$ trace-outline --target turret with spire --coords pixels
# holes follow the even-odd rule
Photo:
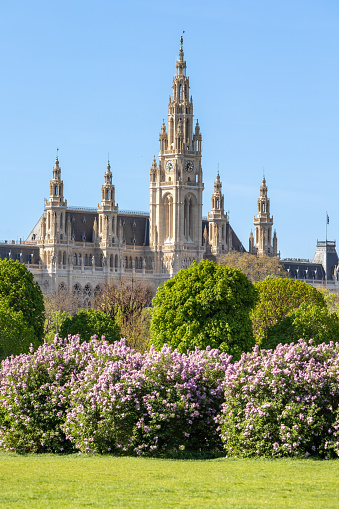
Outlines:
[[[262,182],[260,188],[260,195],[257,202],[257,215],[254,219],[255,236],[255,240],[253,240],[253,233],[251,232],[250,240],[249,242],[251,254],[259,254],[257,255],[265,254],[269,256],[277,256],[277,237],[275,231],[272,237],[273,216],[270,216],[270,201],[267,195],[267,188],[265,176],[263,176]]]
[[[57,154],[52,173],[52,178],[50,181],[50,189],[49,198],[45,204],[45,219],[42,232],[44,238],[46,237],[51,243],[60,241],[58,240],[63,240],[66,234],[66,216],[67,202],[64,198],[63,193],[63,182],[61,179],[61,169],[59,164],[58,153]]]
[[[224,196],[222,193],[222,184],[220,180],[219,169],[214,184],[214,192],[211,199],[211,211],[208,215],[209,231],[209,242],[211,246],[211,250],[214,255],[219,255],[223,252],[227,252],[228,248],[227,236],[228,230],[228,221],[227,214],[224,210]]]
[[[105,245],[110,242],[114,243],[117,239],[117,221],[118,205],[115,205],[115,187],[112,182],[112,175],[109,157],[104,176],[104,183],[101,189],[101,202],[98,206],[98,236]]]

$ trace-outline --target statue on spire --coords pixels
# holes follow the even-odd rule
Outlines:
[[[183,51],[183,35],[181,35],[180,42],[180,53],[184,52]],[[186,32],[183,30],[182,34],[183,34]]]

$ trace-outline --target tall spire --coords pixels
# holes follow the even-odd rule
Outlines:
[[[265,176],[263,176],[260,188],[260,195],[257,202],[257,215],[254,219],[255,235],[255,244],[252,243],[252,253],[257,255],[266,254],[269,256],[277,256],[277,243],[276,234],[274,239],[272,235],[273,220],[273,216],[270,216],[270,200],[267,194],[267,188]]]
[[[199,125],[193,126],[193,102],[190,96],[189,78],[186,74],[186,63],[184,59],[183,40],[181,35],[179,53],[176,63],[176,72],[173,78],[172,89],[172,94],[169,99],[168,110],[168,129],[163,121],[159,135],[159,154],[158,165],[153,161],[150,177],[151,185],[150,216],[150,245],[158,253],[155,261],[156,269],[160,274],[165,270],[175,273],[183,267],[188,266],[194,258],[197,262],[202,258],[204,249],[201,244],[202,232],[202,192],[204,187],[201,163],[201,135]],[[166,244],[166,252],[162,252],[162,248]],[[189,253],[186,251],[189,244]]]

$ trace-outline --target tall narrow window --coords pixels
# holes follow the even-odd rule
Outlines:
[[[184,204],[184,235],[187,240],[188,240],[193,237],[192,236],[193,226],[192,228],[193,212],[192,201],[190,197],[186,197]]]
[[[173,200],[172,196],[168,195],[165,199],[164,205],[165,207],[165,240],[171,240],[173,236],[173,229],[172,231],[173,225]]]

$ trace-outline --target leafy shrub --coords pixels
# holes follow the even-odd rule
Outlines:
[[[91,337],[95,335],[99,337],[104,335],[106,340],[111,343],[120,339],[120,331],[119,327],[111,318],[107,313],[92,309],[85,310],[87,311],[81,310],[72,317],[68,316],[62,321],[59,332],[61,337],[65,337],[69,335],[79,335],[83,341],[90,341]]]
[[[289,278],[267,277],[264,281],[255,283],[254,285],[259,294],[259,301],[256,306],[250,314],[253,326],[253,331],[256,342],[265,348],[265,344],[268,329],[279,323],[291,312],[298,308],[302,303],[313,304],[318,307],[322,308],[326,307],[325,301],[323,295],[310,285],[304,282],[295,280]]]
[[[11,355],[17,355],[21,353],[28,352],[31,344],[37,347],[39,343],[35,334],[33,327],[27,325],[23,315],[22,311],[15,311],[0,299],[0,361]]]
[[[52,452],[69,451],[73,449],[72,444],[66,440],[61,426],[65,418],[65,411],[68,406],[68,395],[71,385],[76,382],[78,373],[88,364],[93,357],[94,344],[84,343],[80,345],[80,337],[75,337],[69,341],[56,338],[53,344],[45,344],[39,347],[35,353],[23,354],[14,358],[8,358],[2,362],[0,374],[0,447],[17,452]]]
[[[3,361],[0,373],[0,448],[19,452],[54,452],[78,450],[82,452],[114,452],[120,454],[159,455],[178,453],[183,450],[213,451],[222,447],[215,420],[224,397],[222,383],[230,363],[230,357],[215,350],[201,351],[197,350],[189,355],[181,354],[165,346],[160,353],[153,350],[142,355],[128,348],[123,340],[110,344],[104,340],[93,339],[89,342],[82,342],[78,336],[63,340],[56,337],[53,344],[45,344],[36,351]]]
[[[256,300],[256,293],[253,285],[240,270],[229,267],[222,267],[206,260],[202,260],[198,265],[195,261],[188,269],[183,269],[174,277],[166,281],[164,285],[159,287],[156,295],[153,300],[154,307],[151,326],[151,340],[158,350],[166,343],[181,352],[192,351],[197,347],[204,349],[208,346],[219,349],[238,359],[243,351],[249,351],[254,344],[252,329],[249,313]]]
[[[283,320],[272,327],[268,328],[266,332],[267,336],[262,346],[266,348],[274,348],[280,343],[284,344],[289,343],[296,342],[300,339],[307,341],[313,339],[313,344],[318,345],[322,343],[328,343],[332,341],[339,341],[339,317],[334,313],[330,314],[326,308],[321,308],[312,304],[303,303],[299,307],[288,314]]]
[[[221,434],[227,454],[245,457],[254,456],[306,456],[335,457],[339,455],[339,384],[339,343],[327,345],[323,344],[315,347],[300,340],[297,344],[280,345],[274,350],[259,350],[258,346],[249,354],[244,354],[239,362],[235,363],[232,373],[228,373],[225,383],[225,401],[222,407],[222,415],[220,419]]]
[[[181,354],[166,346],[158,353],[153,348],[142,356],[130,350],[121,343],[115,348],[120,349],[121,358],[103,364],[99,358],[96,365],[91,364],[82,374],[77,389],[72,393],[71,405],[65,426],[68,438],[76,443],[76,447],[83,452],[113,452],[118,454],[165,455],[185,450],[192,451],[196,450],[209,451],[217,449],[221,450],[221,443],[215,418],[219,412],[223,396],[222,381],[230,361],[230,357],[215,350],[201,351],[197,350],[189,355]]]
[[[27,327],[32,327],[37,340],[41,343],[44,333],[44,304],[42,292],[38,284],[34,282],[33,274],[23,264],[18,261],[4,259],[0,261],[0,300],[15,312],[22,312],[25,323]]]

